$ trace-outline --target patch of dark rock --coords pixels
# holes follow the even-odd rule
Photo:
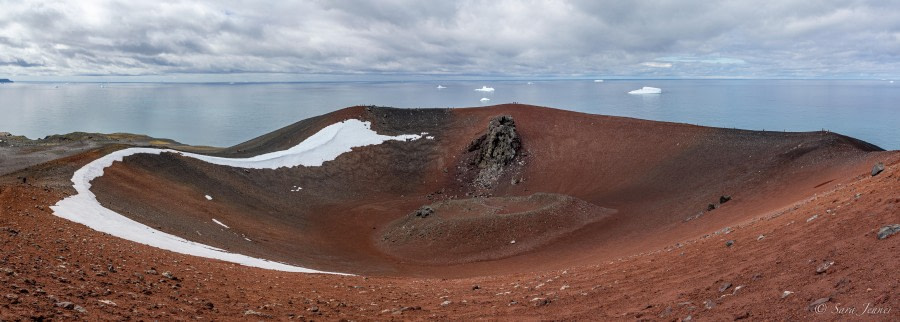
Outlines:
[[[720,195],[719,203],[722,204],[723,204],[731,200],[733,198],[729,195],[722,195],[721,197]]]
[[[180,280],[170,272],[167,271],[163,273],[162,276],[171,280],[176,280],[174,281]]]
[[[732,284],[728,282],[726,282],[722,284],[721,285],[719,288],[719,292],[724,292],[730,288],[731,288]]]
[[[829,297],[823,297],[825,298],[820,298],[814,301],[809,304],[809,310],[811,311],[815,311],[817,306],[829,302],[831,298]]]
[[[429,216],[434,214],[434,210],[432,207],[428,206],[424,206],[420,208],[413,212],[414,217],[426,218]]]
[[[872,176],[875,176],[879,174],[884,171],[885,168],[883,163],[881,161],[873,166],[871,173]]]
[[[831,261],[829,262],[825,262],[819,265],[816,270],[816,273],[819,274],[825,273],[834,263],[835,262]]]
[[[19,231],[13,228],[5,227],[0,227],[0,230],[5,231],[10,234],[10,235],[15,236],[19,234]]]
[[[490,122],[486,133],[471,143],[468,148],[469,152],[479,151],[473,162],[480,168],[485,168],[497,165],[507,165],[512,162],[521,146],[521,142],[516,131],[516,127],[515,122],[511,116],[507,115],[501,115],[493,118]]]
[[[900,224],[895,224],[891,225],[887,225],[880,228],[877,234],[877,239],[882,240],[887,238],[899,232],[900,232]]]
[[[726,247],[730,247],[734,245],[735,241],[733,240],[728,240],[727,242],[726,240],[726,244],[725,242]]]
[[[61,308],[70,309],[70,310],[75,308],[75,304],[71,302],[58,302],[54,304],[56,305],[56,306]]]
[[[484,186],[492,186],[502,174],[504,169],[508,166],[513,163],[518,154],[522,144],[517,132],[515,122],[511,116],[507,115],[502,115],[493,118],[489,123],[487,132],[471,142],[467,148],[467,152],[475,153],[469,164],[480,170],[475,181]]]
[[[707,205],[707,211],[712,211],[718,208],[718,205],[711,203]]]
[[[535,298],[531,300],[533,301],[534,306],[545,306],[550,304],[553,301],[547,298]]]

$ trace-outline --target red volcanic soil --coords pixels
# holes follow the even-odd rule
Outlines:
[[[492,197],[442,201],[428,206],[429,211],[416,211],[387,225],[380,241],[382,247],[388,253],[401,258],[434,265],[463,263],[492,260],[518,255],[535,250],[587,225],[607,219],[615,212],[569,196],[554,194],[538,193],[524,197]],[[436,257],[435,250],[441,250],[440,254]]]
[[[214,154],[225,156],[248,156],[289,148],[326,126],[347,118],[367,119],[380,134],[430,133],[435,140],[392,142],[355,149],[322,166],[272,170],[246,170],[212,165],[171,154],[131,156],[107,169],[91,188],[104,206],[157,229],[235,252],[317,269],[360,274],[347,276],[278,272],[178,254],[123,240],[53,216],[48,207],[73,192],[68,181],[75,169],[122,146],[111,145],[0,176],[0,319],[323,319],[327,320],[450,319],[535,319],[766,320],[899,320],[899,235],[876,239],[878,228],[900,222],[900,154],[831,132],[791,133],[731,130],[576,113],[524,105],[502,105],[487,108],[420,110],[356,107],[310,119]],[[469,144],[485,132],[490,119],[499,115],[512,115],[522,147],[513,163],[488,187],[476,185]],[[413,212],[427,204],[435,211],[424,219]],[[880,161],[886,169],[875,177],[869,170]],[[212,217],[228,224],[230,230],[214,224]]]

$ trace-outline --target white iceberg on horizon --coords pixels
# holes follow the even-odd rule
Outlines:
[[[634,90],[627,93],[631,94],[661,94],[662,90],[660,88],[650,87],[645,86],[640,89]]]
[[[601,83],[605,81],[601,79],[597,79],[597,80],[592,81],[596,83]]]
[[[483,102],[487,102],[491,100],[488,98],[481,98],[480,101]]]
[[[486,92],[494,92],[495,89],[491,87],[483,86],[482,88],[476,89],[475,90],[475,91]]]
[[[439,89],[443,89],[447,87],[440,85],[439,85],[435,88]]]

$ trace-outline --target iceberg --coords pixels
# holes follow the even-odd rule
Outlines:
[[[491,100],[488,98],[481,98],[480,101],[483,102],[487,102]]]
[[[475,91],[486,92],[494,92],[495,89],[491,87],[483,86],[482,88],[476,89],[475,90]]]
[[[447,87],[440,85],[439,85],[435,88],[439,89],[443,89]]]
[[[601,79],[597,79],[597,80],[592,81],[596,83],[601,83],[605,81]]]
[[[659,94],[663,91],[660,88],[650,87],[645,86],[640,89],[634,90],[627,93],[631,94]]]

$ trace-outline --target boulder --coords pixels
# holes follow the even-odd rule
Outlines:
[[[895,224],[891,225],[887,225],[880,228],[877,234],[877,239],[882,240],[887,238],[899,232],[900,232],[900,224]]]
[[[724,292],[730,288],[731,288],[732,284],[728,282],[726,282],[722,284],[721,285],[719,288],[719,292]]]
[[[871,173],[872,176],[875,176],[881,173],[881,172],[885,170],[884,165],[881,161],[873,166]]]
[[[414,217],[426,218],[429,216],[434,214],[434,210],[432,207],[428,206],[424,206],[420,208],[413,212]]]

